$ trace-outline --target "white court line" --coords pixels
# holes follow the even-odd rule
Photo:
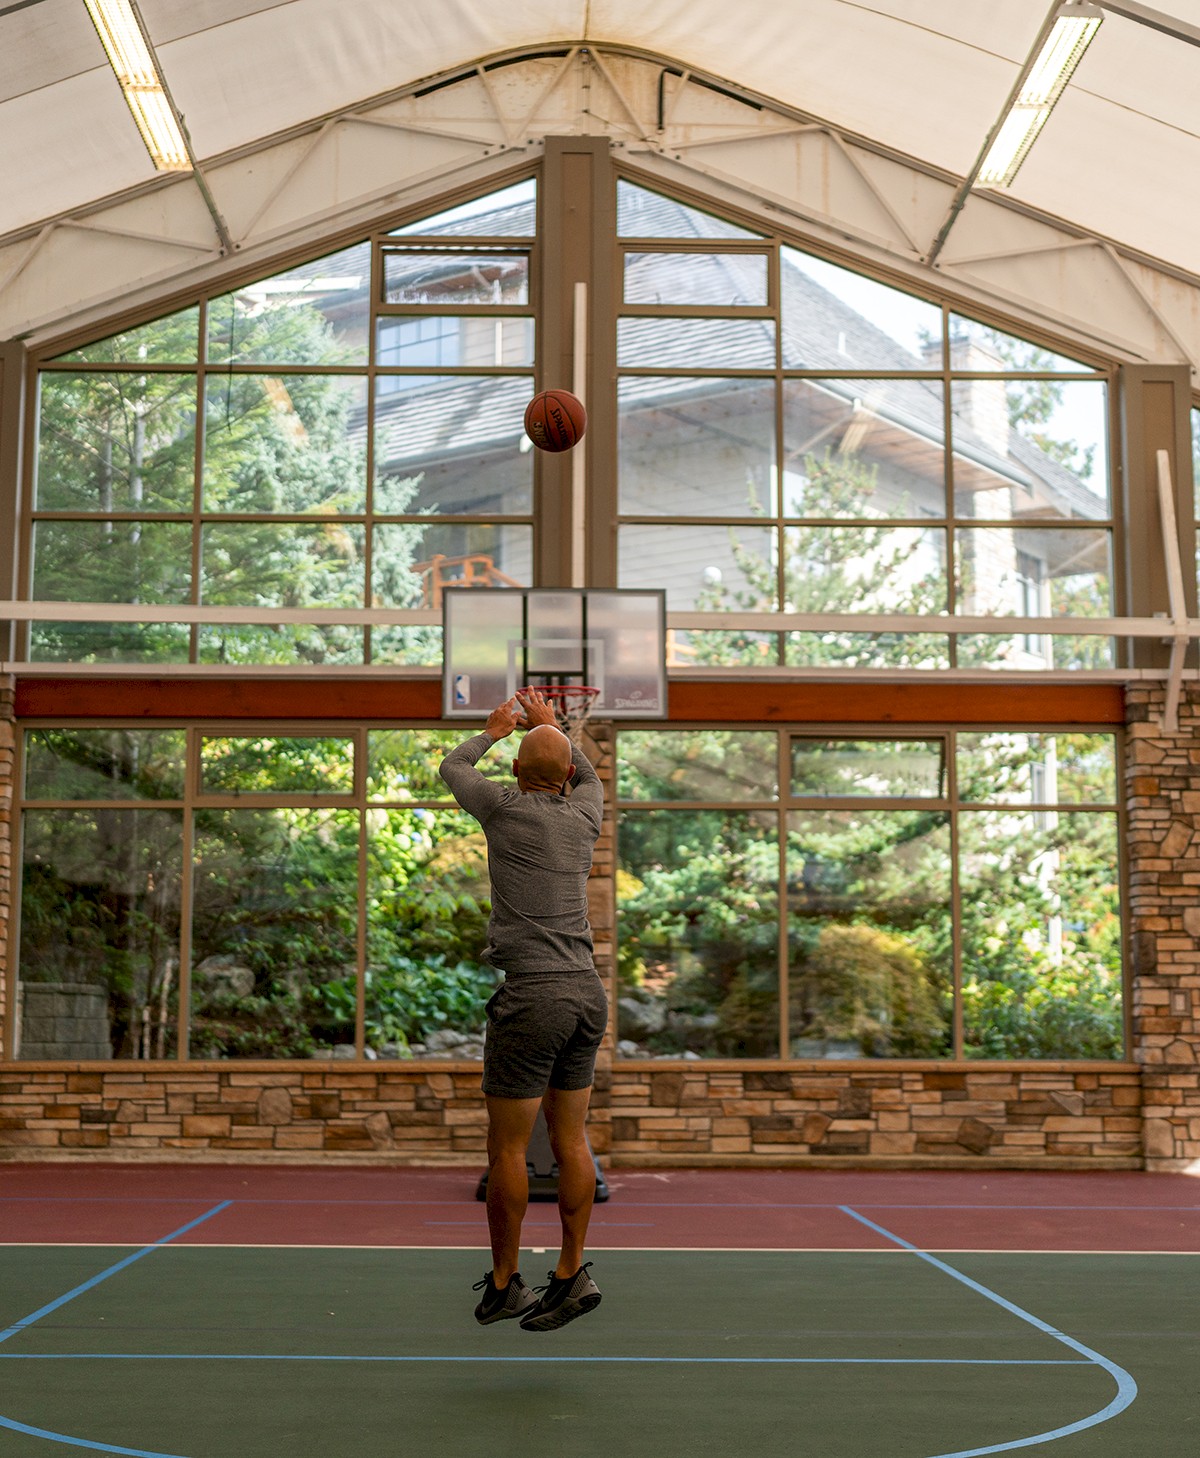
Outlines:
[[[637,1253],[695,1253],[862,1254],[904,1256],[914,1253],[897,1246],[776,1247],[758,1246],[707,1247],[697,1246],[608,1246],[588,1242],[588,1250],[610,1254]],[[363,1244],[248,1243],[187,1241],[174,1243],[169,1249],[255,1250],[301,1251],[305,1250],[454,1251],[486,1251],[485,1243],[468,1245],[367,1243]],[[1067,1256],[1200,1256],[1200,1250],[1086,1249],[938,1246],[928,1248],[941,1254],[966,1255]],[[111,1242],[0,1240],[0,1247],[28,1248],[132,1249],[138,1243],[131,1241]],[[535,1254],[546,1254],[548,1248],[521,1247]]]

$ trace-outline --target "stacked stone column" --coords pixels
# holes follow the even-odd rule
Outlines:
[[[605,812],[602,830],[594,852],[592,873],[588,884],[589,920],[592,928],[597,970],[609,993],[610,1005],[609,1026],[597,1063],[589,1123],[589,1138],[595,1154],[607,1154],[611,1150],[613,1066],[616,1030],[616,980],[615,819],[614,807],[616,795],[613,724],[598,721],[588,725],[582,736],[582,746],[604,786]]]
[[[7,1019],[10,1013],[7,996],[9,978],[12,923],[12,903],[14,887],[12,869],[14,786],[15,764],[14,681],[12,675],[0,675],[0,1060],[6,1047]]]
[[[1200,689],[1188,685],[1180,705],[1178,730],[1168,733],[1162,726],[1165,686],[1136,684],[1127,690],[1128,745],[1125,757],[1133,1034],[1131,1053],[1142,1069],[1145,1162],[1148,1169],[1200,1168]]]

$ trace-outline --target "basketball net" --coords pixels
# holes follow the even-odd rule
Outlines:
[[[579,736],[591,713],[600,691],[597,687],[574,685],[552,685],[535,689],[547,700],[554,713],[559,727],[577,746],[580,742]]]

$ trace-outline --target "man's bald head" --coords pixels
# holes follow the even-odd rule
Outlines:
[[[554,725],[542,724],[527,731],[521,744],[519,757],[513,762],[513,770],[522,789],[559,791],[570,774],[572,767],[572,745],[568,737]]]

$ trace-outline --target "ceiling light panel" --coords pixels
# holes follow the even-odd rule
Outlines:
[[[1103,13],[1098,7],[1086,4],[1067,4],[1058,14],[1016,97],[998,129],[978,174],[977,183],[986,186],[1007,186],[1011,183],[1055,104],[1060,98],[1103,18]]]
[[[156,169],[164,171],[189,170],[191,163],[182,131],[139,20],[129,0],[84,0],[134,119]]]

